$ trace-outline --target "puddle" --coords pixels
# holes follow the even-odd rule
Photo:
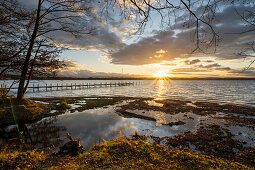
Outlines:
[[[81,107],[80,106],[80,104],[78,103],[74,103],[76,104],[68,104],[70,105],[72,109],[77,108]]]
[[[154,100],[147,100],[146,103],[150,106],[164,107],[163,106],[163,104],[161,103],[159,103]]]
[[[199,107],[192,103],[186,103],[186,106],[191,106],[192,107],[199,108]]]
[[[34,102],[44,104],[50,104],[48,102],[40,101],[35,100]]]
[[[226,127],[234,136],[233,138],[239,141],[244,142],[244,146],[249,147],[247,146],[254,147],[255,147],[255,134],[253,129],[248,127],[238,126],[228,126],[230,127]]]

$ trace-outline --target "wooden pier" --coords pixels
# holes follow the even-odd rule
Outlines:
[[[131,86],[138,85],[141,83],[139,82],[117,82],[113,83],[96,83],[90,84],[92,83],[72,84],[54,84],[56,85],[48,84],[50,85],[46,84],[42,85],[38,84],[37,85],[33,84],[33,86],[30,86],[26,88],[28,89],[32,89],[32,91],[30,90],[29,92],[42,92],[55,91],[72,90],[83,89],[88,88],[105,87],[109,87],[126,86]],[[2,84],[1,85],[1,89],[4,88],[6,88],[6,85]],[[10,89],[18,89],[18,87],[13,87]]]

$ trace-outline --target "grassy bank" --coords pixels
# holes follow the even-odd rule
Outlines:
[[[34,151],[36,150],[22,152],[20,151],[15,151],[9,152],[8,149],[1,152],[0,157],[0,169],[7,169],[30,168],[41,169],[45,168],[56,169],[86,169],[91,168],[108,169],[118,169],[131,168],[136,169],[140,168],[145,169],[217,169],[253,169],[235,162],[232,162],[201,154],[196,154],[187,150],[175,150],[154,143],[150,143],[140,140],[132,141],[128,139],[121,138],[109,142],[105,142],[99,145],[95,145],[89,152],[73,157],[65,155],[52,154],[48,154],[41,151]]]
[[[43,104],[33,102],[32,100],[24,98],[25,99],[19,100],[18,100],[14,97],[7,97],[5,98],[1,98],[0,103],[0,127],[4,127],[12,124],[21,123],[28,123],[39,119],[45,116],[44,114],[47,114],[49,110],[47,106]]]

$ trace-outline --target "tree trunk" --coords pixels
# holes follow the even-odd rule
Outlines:
[[[30,82],[32,75],[34,64],[37,57],[37,55],[40,49],[41,45],[42,44],[40,44],[37,50],[34,58],[31,64],[30,72],[29,73],[27,82],[24,88],[23,93],[25,94],[26,91]]]
[[[22,99],[25,93],[24,88],[25,81],[29,66],[30,58],[31,57],[34,45],[36,39],[39,26],[40,20],[41,2],[41,0],[39,0],[38,3],[37,14],[36,18],[35,25],[32,36],[31,37],[29,47],[26,56],[25,61],[23,66],[22,71],[19,82],[18,92],[17,93],[17,97],[18,99]]]

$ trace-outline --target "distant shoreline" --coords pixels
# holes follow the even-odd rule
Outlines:
[[[46,77],[42,77],[38,78],[30,79],[32,80],[255,80],[255,76],[254,78],[240,78],[236,77],[224,78],[217,78],[213,77],[201,78],[167,78],[121,78],[117,77],[107,78],[92,78],[94,77],[87,78],[83,78],[65,77],[50,77],[44,78]],[[12,77],[5,79],[6,80],[18,80],[18,78],[16,77]]]

